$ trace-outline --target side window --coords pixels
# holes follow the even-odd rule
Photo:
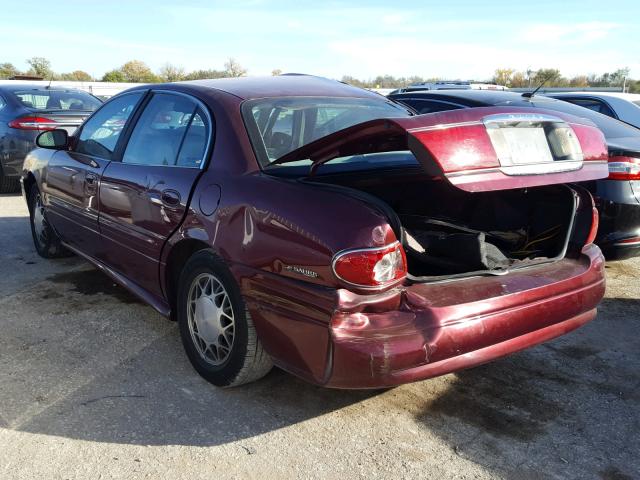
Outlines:
[[[570,102],[580,106],[611,117],[616,118],[614,113],[605,103],[598,100],[592,99],[570,98],[572,99],[566,99]]]
[[[99,157],[109,160],[111,160],[115,151],[118,139],[125,126],[128,119],[143,95],[143,92],[137,92],[119,97],[107,103],[91,118],[85,123],[82,129],[75,148],[76,152]]]
[[[415,109],[419,114],[425,114],[458,109],[462,107],[447,102],[424,100],[410,99],[402,102],[408,105]]]
[[[0,98],[0,110],[2,110],[6,105],[6,104],[5,100],[1,97]]]
[[[204,161],[209,133],[211,129],[208,118],[200,108],[198,108],[192,118],[188,128],[183,142],[178,155],[177,166],[196,168],[200,168]]]
[[[182,96],[165,93],[156,93],[145,108],[134,128],[123,156],[123,163],[150,165],[175,165],[180,148],[191,119],[196,109],[196,103]]]

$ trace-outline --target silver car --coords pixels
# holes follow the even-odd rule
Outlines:
[[[548,92],[544,95],[551,97],[578,105],[622,121],[640,129],[640,94],[635,94],[611,92]]]

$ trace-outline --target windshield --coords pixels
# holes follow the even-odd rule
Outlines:
[[[612,118],[594,111],[565,101],[555,100],[543,97],[541,98],[535,97],[531,100],[531,104],[537,107],[558,111],[580,117],[586,118],[595,123],[597,127],[601,130],[607,139],[616,138],[633,137],[637,137],[640,133],[638,129]]]
[[[102,104],[99,100],[86,92],[75,90],[66,90],[44,89],[13,91],[13,94],[24,107],[35,110],[45,110],[49,111],[56,110],[67,110],[94,111]]]
[[[405,117],[412,115],[408,110],[383,98],[377,99],[314,97],[281,97],[247,101],[241,109],[256,156],[263,167],[292,151],[325,136],[359,123],[380,118]]]

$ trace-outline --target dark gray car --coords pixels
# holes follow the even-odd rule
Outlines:
[[[0,84],[0,193],[19,191],[19,176],[25,156],[35,147],[35,138],[41,131],[62,128],[66,129],[70,134],[94,111],[102,104],[100,100],[84,91],[72,89],[49,88],[44,84],[28,84],[15,82]]]

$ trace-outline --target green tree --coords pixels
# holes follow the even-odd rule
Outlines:
[[[0,66],[0,79],[8,79],[20,73],[16,67],[12,64],[7,62],[5,63],[1,63]]]
[[[187,80],[212,79],[223,78],[228,76],[225,71],[223,71],[212,69],[206,70],[199,70],[193,71],[187,74],[184,79]]]
[[[545,68],[539,70],[531,77],[532,87],[536,87],[540,85],[544,82],[544,86],[549,87],[559,87],[568,85],[568,83],[564,77],[563,77],[558,69]]]
[[[51,62],[47,59],[43,57],[33,57],[25,61],[31,67],[28,73],[33,75],[42,77],[47,79],[53,77],[53,72],[51,68]]]
[[[114,82],[118,83],[127,82],[127,80],[123,72],[119,69],[115,69],[105,73],[100,81],[107,82]]]
[[[226,76],[231,77],[239,77],[246,76],[247,70],[238,63],[235,58],[229,58],[227,62],[224,64]]]
[[[76,70],[68,73],[63,73],[59,75],[55,75],[56,78],[61,80],[78,81],[94,81],[93,77],[88,73],[84,71],[80,70]]]
[[[272,76],[278,76],[282,74],[282,70],[280,69],[275,69],[271,71]]]
[[[508,68],[500,68],[495,70],[494,75],[490,81],[498,85],[509,86],[511,85],[512,77],[514,76],[515,70]]]
[[[141,83],[158,83],[160,80],[145,63],[139,60],[132,60],[125,63],[120,69],[124,76],[126,82]]]
[[[174,66],[170,63],[166,63],[159,69],[159,77],[164,81],[169,82],[173,82],[180,81],[185,79],[185,71],[183,67]]]

